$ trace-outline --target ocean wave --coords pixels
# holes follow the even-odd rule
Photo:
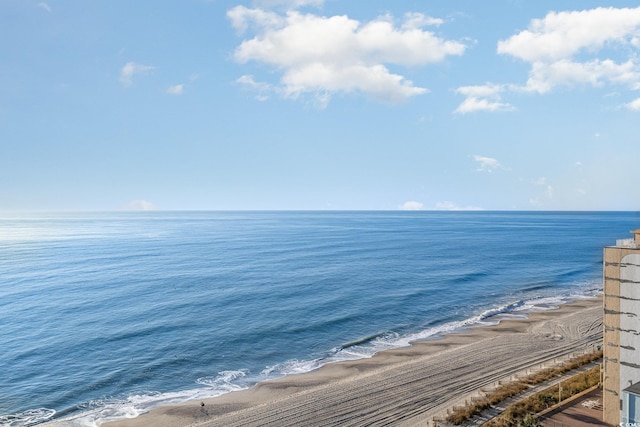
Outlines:
[[[478,314],[461,320],[446,323],[415,332],[403,334],[391,331],[372,335],[345,343],[330,350],[325,356],[307,360],[292,359],[281,363],[267,366],[256,375],[245,369],[222,371],[216,376],[198,378],[195,382],[202,387],[177,392],[133,394],[125,399],[106,399],[89,402],[79,408],[81,412],[68,417],[48,422],[57,413],[52,410],[43,409],[28,411],[21,414],[0,417],[0,427],[30,426],[44,422],[49,426],[95,427],[104,422],[127,418],[133,418],[158,406],[214,397],[234,391],[246,389],[261,381],[278,378],[289,375],[310,372],[330,363],[370,358],[381,351],[409,346],[414,342],[440,338],[447,334],[459,332],[475,327],[499,324],[501,319],[518,317],[525,318],[529,313],[553,309],[576,300],[592,298],[602,293],[602,289],[590,281],[579,285],[571,291],[558,295],[533,297],[528,299],[521,299],[495,307],[485,309]]]
[[[246,368],[241,370],[229,371],[221,371],[218,376],[212,377],[204,377],[196,379],[196,383],[203,385],[222,394],[228,392],[240,390],[246,387],[236,383],[237,381],[247,377],[249,372]]]
[[[229,392],[243,390],[256,382],[243,384],[242,380],[246,378],[249,371],[244,369],[235,371],[221,371],[218,376],[197,378],[196,383],[204,387],[174,392],[153,392],[133,394],[124,399],[108,398],[90,401],[78,407],[79,412],[72,415],[48,422],[46,426],[96,427],[103,423],[120,419],[134,418],[158,406],[181,403],[194,400],[213,398]],[[30,425],[34,424],[6,424],[13,427]],[[48,420],[42,419],[35,424],[37,424]],[[6,427],[3,423],[0,427]]]
[[[408,347],[414,342],[438,338],[447,334],[460,332],[473,327],[494,325],[506,318],[525,318],[529,313],[553,309],[576,300],[593,298],[603,291],[592,283],[580,284],[576,290],[560,295],[535,297],[528,299],[522,299],[496,307],[486,309],[478,314],[462,320],[450,322],[408,334],[401,334],[394,332],[388,332],[376,334],[348,342],[337,347],[328,352],[326,356],[310,360],[301,360],[293,359],[271,366],[266,367],[261,373],[262,378],[267,379],[288,375],[310,372],[330,363],[369,358],[381,351],[397,348]]]
[[[42,423],[52,418],[56,414],[56,410],[45,408],[37,408],[14,414],[8,415],[0,415],[0,427],[14,427],[31,426]]]
[[[496,307],[486,309],[478,314],[462,320],[450,322],[408,334],[401,334],[394,332],[388,332],[372,335],[345,343],[333,349],[324,357],[311,360],[300,360],[294,359],[265,368],[261,373],[263,377],[269,378],[294,374],[298,374],[312,371],[330,363],[369,358],[381,351],[397,348],[409,347],[413,342],[439,338],[447,334],[460,332],[473,327],[496,325],[503,319],[510,318],[525,318],[529,313],[554,309],[564,304],[581,299],[590,299],[600,294],[603,290],[590,281],[578,285],[577,289],[560,295],[535,297],[528,299],[522,299]]]
[[[285,362],[270,366],[268,366],[261,371],[261,375],[265,378],[279,377],[294,374],[306,373],[317,369],[327,363],[324,359],[300,360],[292,359]]]

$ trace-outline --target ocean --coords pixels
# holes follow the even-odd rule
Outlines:
[[[381,350],[406,346],[412,341],[436,338],[444,334],[555,306],[602,293],[602,250],[640,226],[639,212],[525,212],[359,211],[355,212],[145,212],[0,214],[0,426],[27,426],[60,419],[61,425],[94,426],[104,421],[134,416],[158,405],[214,396],[248,387],[267,379],[310,371],[330,362],[370,357]]]

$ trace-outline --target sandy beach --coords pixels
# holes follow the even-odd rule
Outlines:
[[[591,349],[602,343],[602,300],[598,298],[564,305],[558,309],[532,313],[527,319],[503,319],[498,325],[474,328],[439,339],[414,343],[411,347],[381,352],[369,359],[330,364],[310,373],[289,376],[261,383],[250,389],[227,394],[211,399],[159,407],[136,418],[101,424],[106,427],[177,426],[325,426],[332,425],[363,426],[382,425],[429,426],[434,416],[441,416],[449,408],[497,382],[539,367],[544,363],[550,364],[565,356]]]

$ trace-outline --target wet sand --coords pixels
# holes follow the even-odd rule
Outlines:
[[[460,404],[483,388],[488,388],[497,382],[538,367],[543,363],[550,364],[567,355],[593,349],[602,343],[602,300],[598,298],[564,305],[558,309],[532,313],[527,319],[504,319],[498,325],[473,328],[462,333],[450,334],[441,339],[414,343],[411,347],[381,352],[369,359],[329,364],[313,372],[263,382],[250,389],[226,394],[216,398],[159,407],[136,418],[101,424],[105,427],[260,426],[370,426],[374,425],[419,426],[431,425],[432,417],[445,415],[447,409]]]

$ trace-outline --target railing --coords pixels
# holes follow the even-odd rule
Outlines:
[[[616,240],[616,247],[635,248],[637,248],[637,243],[634,238],[630,238],[626,239],[620,239]]]

